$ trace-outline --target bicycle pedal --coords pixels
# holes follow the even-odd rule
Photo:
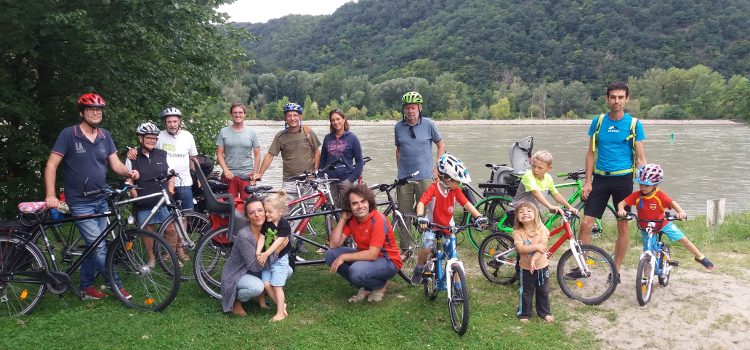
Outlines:
[[[667,264],[674,267],[678,267],[679,265],[679,261],[675,260],[669,260],[668,259]]]

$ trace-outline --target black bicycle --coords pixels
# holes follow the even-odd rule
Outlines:
[[[109,281],[109,287],[114,296],[127,307],[151,311],[162,311],[174,300],[180,286],[180,270],[176,255],[167,242],[159,235],[139,229],[129,229],[119,207],[145,198],[121,200],[132,186],[127,184],[121,190],[103,189],[83,193],[86,196],[105,196],[111,210],[99,214],[55,220],[49,217],[49,210],[43,208],[34,212],[22,214],[20,219],[29,230],[9,232],[0,236],[0,310],[10,316],[26,315],[33,311],[47,291],[60,296],[73,287],[70,276],[77,271],[88,256],[95,253],[97,247],[105,241],[108,247],[104,271]],[[46,230],[52,226],[72,222],[107,217],[111,222],[96,239],[82,251],[80,256],[71,262],[66,270],[60,270]],[[170,257],[157,264],[149,264],[149,249],[159,250]],[[37,245],[41,237],[40,245],[45,249],[46,257]],[[76,290],[76,295],[82,299],[82,293]],[[154,242],[148,249],[146,242]]]

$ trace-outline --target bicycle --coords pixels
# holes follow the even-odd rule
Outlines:
[[[100,244],[112,234],[113,238],[108,244],[105,267],[111,290],[119,301],[130,308],[162,312],[174,299],[180,286],[180,275],[176,255],[163,238],[153,233],[138,229],[128,229],[119,207],[145,198],[120,200],[133,185],[126,185],[120,190],[102,189],[84,192],[84,196],[104,195],[111,209],[103,213],[82,217],[65,218],[57,220],[46,218],[50,211],[44,206],[33,212],[22,214],[26,227],[31,227],[27,234],[11,233],[0,237],[0,309],[7,310],[9,316],[18,316],[31,313],[38,305],[46,292],[61,296],[72,287],[70,276],[80,268],[86,258],[95,252]],[[85,248],[79,257],[64,271],[60,269],[46,232],[46,227],[72,222],[106,217],[114,218],[93,242]],[[144,243],[144,238],[150,238],[155,247],[161,247],[171,258],[156,266],[149,266],[147,249]],[[41,239],[47,255],[45,256],[36,243]],[[82,299],[81,293],[77,291],[77,296]],[[119,279],[121,287],[116,284]]]
[[[617,273],[613,259],[607,252],[597,246],[579,243],[574,236],[569,222],[572,215],[571,211],[564,209],[561,225],[550,232],[550,237],[561,234],[560,238],[549,248],[546,254],[549,259],[563,243],[568,242],[569,248],[559,259],[557,267],[557,280],[563,292],[568,298],[580,301],[587,305],[598,305],[608,299],[615,291],[617,284]],[[480,245],[479,261],[482,274],[491,282],[504,285],[512,284],[518,277],[519,272],[516,267],[518,255],[512,237],[504,232],[495,232],[488,236]]]
[[[456,247],[456,233],[464,229],[464,225],[453,227],[430,223],[428,227],[437,229],[435,243],[425,265],[423,276],[424,294],[430,301],[434,301],[440,291],[446,290],[449,311],[453,330],[460,335],[464,335],[468,327],[470,313],[469,300],[469,291],[462,261],[459,259]],[[444,234],[448,238],[444,243],[443,239]]]
[[[386,206],[382,211],[385,216],[390,218],[390,222],[399,241],[399,247],[401,251],[401,257],[403,264],[399,274],[404,281],[411,284],[411,273],[416,265],[418,252],[421,246],[421,235],[414,226],[415,216],[403,214],[397,203],[394,199],[392,192],[398,187],[405,184],[420,172],[418,171],[412,174],[396,180],[390,184],[379,184],[370,186],[370,190],[377,191],[375,195],[384,193],[388,201],[378,202],[376,206]]]
[[[474,206],[489,219],[492,232],[512,233],[512,223],[508,222],[508,213],[511,209],[510,204],[514,198],[509,195],[495,194],[483,198]],[[582,198],[582,191],[586,172],[582,169],[567,173],[558,173],[557,176],[572,181],[554,185],[558,189],[574,188],[566,201],[578,210],[580,216],[574,216],[569,220],[574,236],[577,237],[580,230],[581,219],[584,209],[585,203]],[[592,231],[592,237],[597,238],[601,236],[605,229],[609,232],[612,228],[615,232],[617,228],[604,225],[614,223],[617,216],[615,207],[608,202],[603,219],[596,219]],[[469,241],[475,249],[479,251],[478,238],[484,238],[473,227],[468,226],[465,233]],[[502,189],[500,193],[514,193],[513,185],[495,184],[479,184],[480,188]],[[558,225],[562,216],[558,213],[552,213],[544,222],[546,227],[550,229]],[[462,222],[466,225],[470,224],[472,219],[470,215],[465,215]]]
[[[636,273],[636,297],[640,306],[643,306],[650,302],[652,296],[654,275],[658,277],[659,284],[664,288],[668,285],[672,268],[679,266],[679,262],[670,259],[670,249],[668,245],[662,242],[662,220],[646,220],[640,219],[633,213],[628,213],[623,219],[630,220],[635,219],[640,223],[646,223],[646,228],[641,230],[643,237],[643,252],[640,257],[638,267]],[[665,220],[669,221],[680,220],[669,212],[665,212]]]
[[[159,227],[157,234],[166,239],[168,228],[174,228],[177,237],[180,241],[181,248],[185,250],[188,257],[191,257],[197,242],[203,234],[209,231],[211,224],[208,218],[203,214],[189,210],[181,210],[177,204],[171,201],[165,185],[171,178],[179,176],[173,169],[165,176],[159,177],[151,180],[159,183],[161,190],[162,191],[141,197],[142,199],[160,197],[159,201],[155,204],[147,218],[138,227],[143,231],[162,206],[166,206],[169,215]],[[189,271],[190,267],[184,266],[193,259],[183,259],[178,253],[181,268]],[[158,247],[155,251],[155,256],[160,257],[164,256],[164,252]],[[183,279],[189,279],[193,277],[192,274],[181,274]]]

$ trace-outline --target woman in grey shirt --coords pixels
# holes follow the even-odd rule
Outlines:
[[[224,312],[230,312],[239,316],[247,316],[241,303],[249,300],[262,294],[264,288],[260,276],[263,266],[259,264],[256,258],[256,248],[258,240],[261,235],[261,228],[266,219],[263,203],[255,197],[251,195],[244,206],[245,214],[248,224],[240,229],[235,238],[230,256],[224,266],[221,278],[222,307]],[[274,252],[267,263],[275,261],[278,257]]]

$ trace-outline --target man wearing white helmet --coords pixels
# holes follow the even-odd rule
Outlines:
[[[190,174],[191,164],[190,160],[195,158],[198,154],[197,149],[193,135],[186,130],[182,129],[180,125],[182,114],[178,108],[170,106],[164,109],[161,113],[161,117],[164,123],[165,129],[160,132],[156,146],[157,149],[161,149],[167,152],[167,162],[170,169],[174,169],[179,176],[175,178],[174,191],[173,193],[175,201],[180,201],[182,210],[194,210],[192,187],[193,182]],[[132,148],[128,153],[128,157],[131,161],[136,159],[137,151]]]
[[[440,226],[454,226],[453,214],[456,201],[475,218],[475,225],[482,230],[488,223],[487,218],[482,216],[468,200],[461,189],[461,184],[471,182],[468,170],[464,163],[458,158],[446,153],[439,158],[437,168],[438,180],[432,183],[423,194],[416,206],[417,220],[420,229],[423,233],[423,245],[419,253],[417,262],[411,280],[414,285],[423,282],[422,276],[426,259],[434,245],[436,235],[444,232],[428,231],[429,219],[425,217],[425,208],[427,204],[434,200],[434,205],[432,213],[432,221]]]

